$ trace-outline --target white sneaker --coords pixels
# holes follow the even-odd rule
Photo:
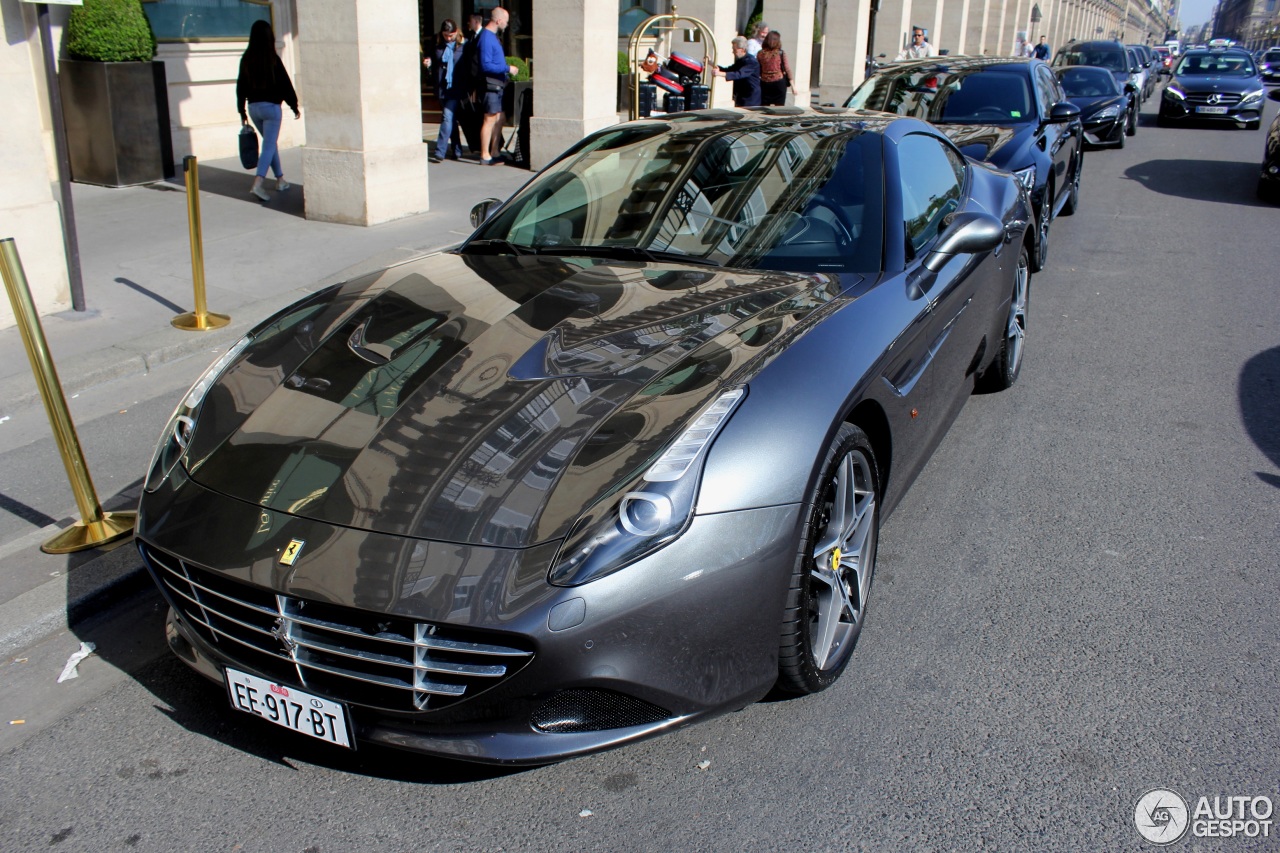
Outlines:
[[[250,192],[259,199],[264,202],[270,202],[271,197],[262,185],[258,185],[251,188]]]
[[[282,177],[277,179],[276,186],[277,191],[285,191],[291,188],[291,184]]]

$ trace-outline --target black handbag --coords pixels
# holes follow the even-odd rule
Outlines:
[[[239,134],[239,152],[242,165],[244,169],[254,169],[258,165],[259,155],[259,144],[257,135],[250,125],[246,124],[241,127]]]

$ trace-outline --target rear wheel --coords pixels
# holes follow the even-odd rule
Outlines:
[[[879,524],[879,477],[874,452],[865,433],[853,424],[843,423],[826,452],[819,479],[807,504],[808,520],[791,578],[781,632],[778,688],[792,694],[820,693],[836,681],[847,665],[863,625],[875,562]]]
[[[1013,291],[998,355],[977,380],[977,389],[984,392],[1005,391],[1015,383],[1019,375],[1023,356],[1029,299],[1029,292],[1031,275],[1028,249],[1024,244],[1018,259],[1014,278]]]

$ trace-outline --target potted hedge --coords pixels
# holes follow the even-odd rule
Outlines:
[[[71,10],[65,30],[65,59],[61,60],[59,75],[72,177],[74,181],[109,186],[124,186],[161,181],[172,161],[164,64],[153,60],[156,42],[139,0],[88,0]]]

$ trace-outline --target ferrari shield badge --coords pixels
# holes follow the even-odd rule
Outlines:
[[[305,540],[292,539],[281,554],[278,564],[288,566],[293,566],[305,545]]]

